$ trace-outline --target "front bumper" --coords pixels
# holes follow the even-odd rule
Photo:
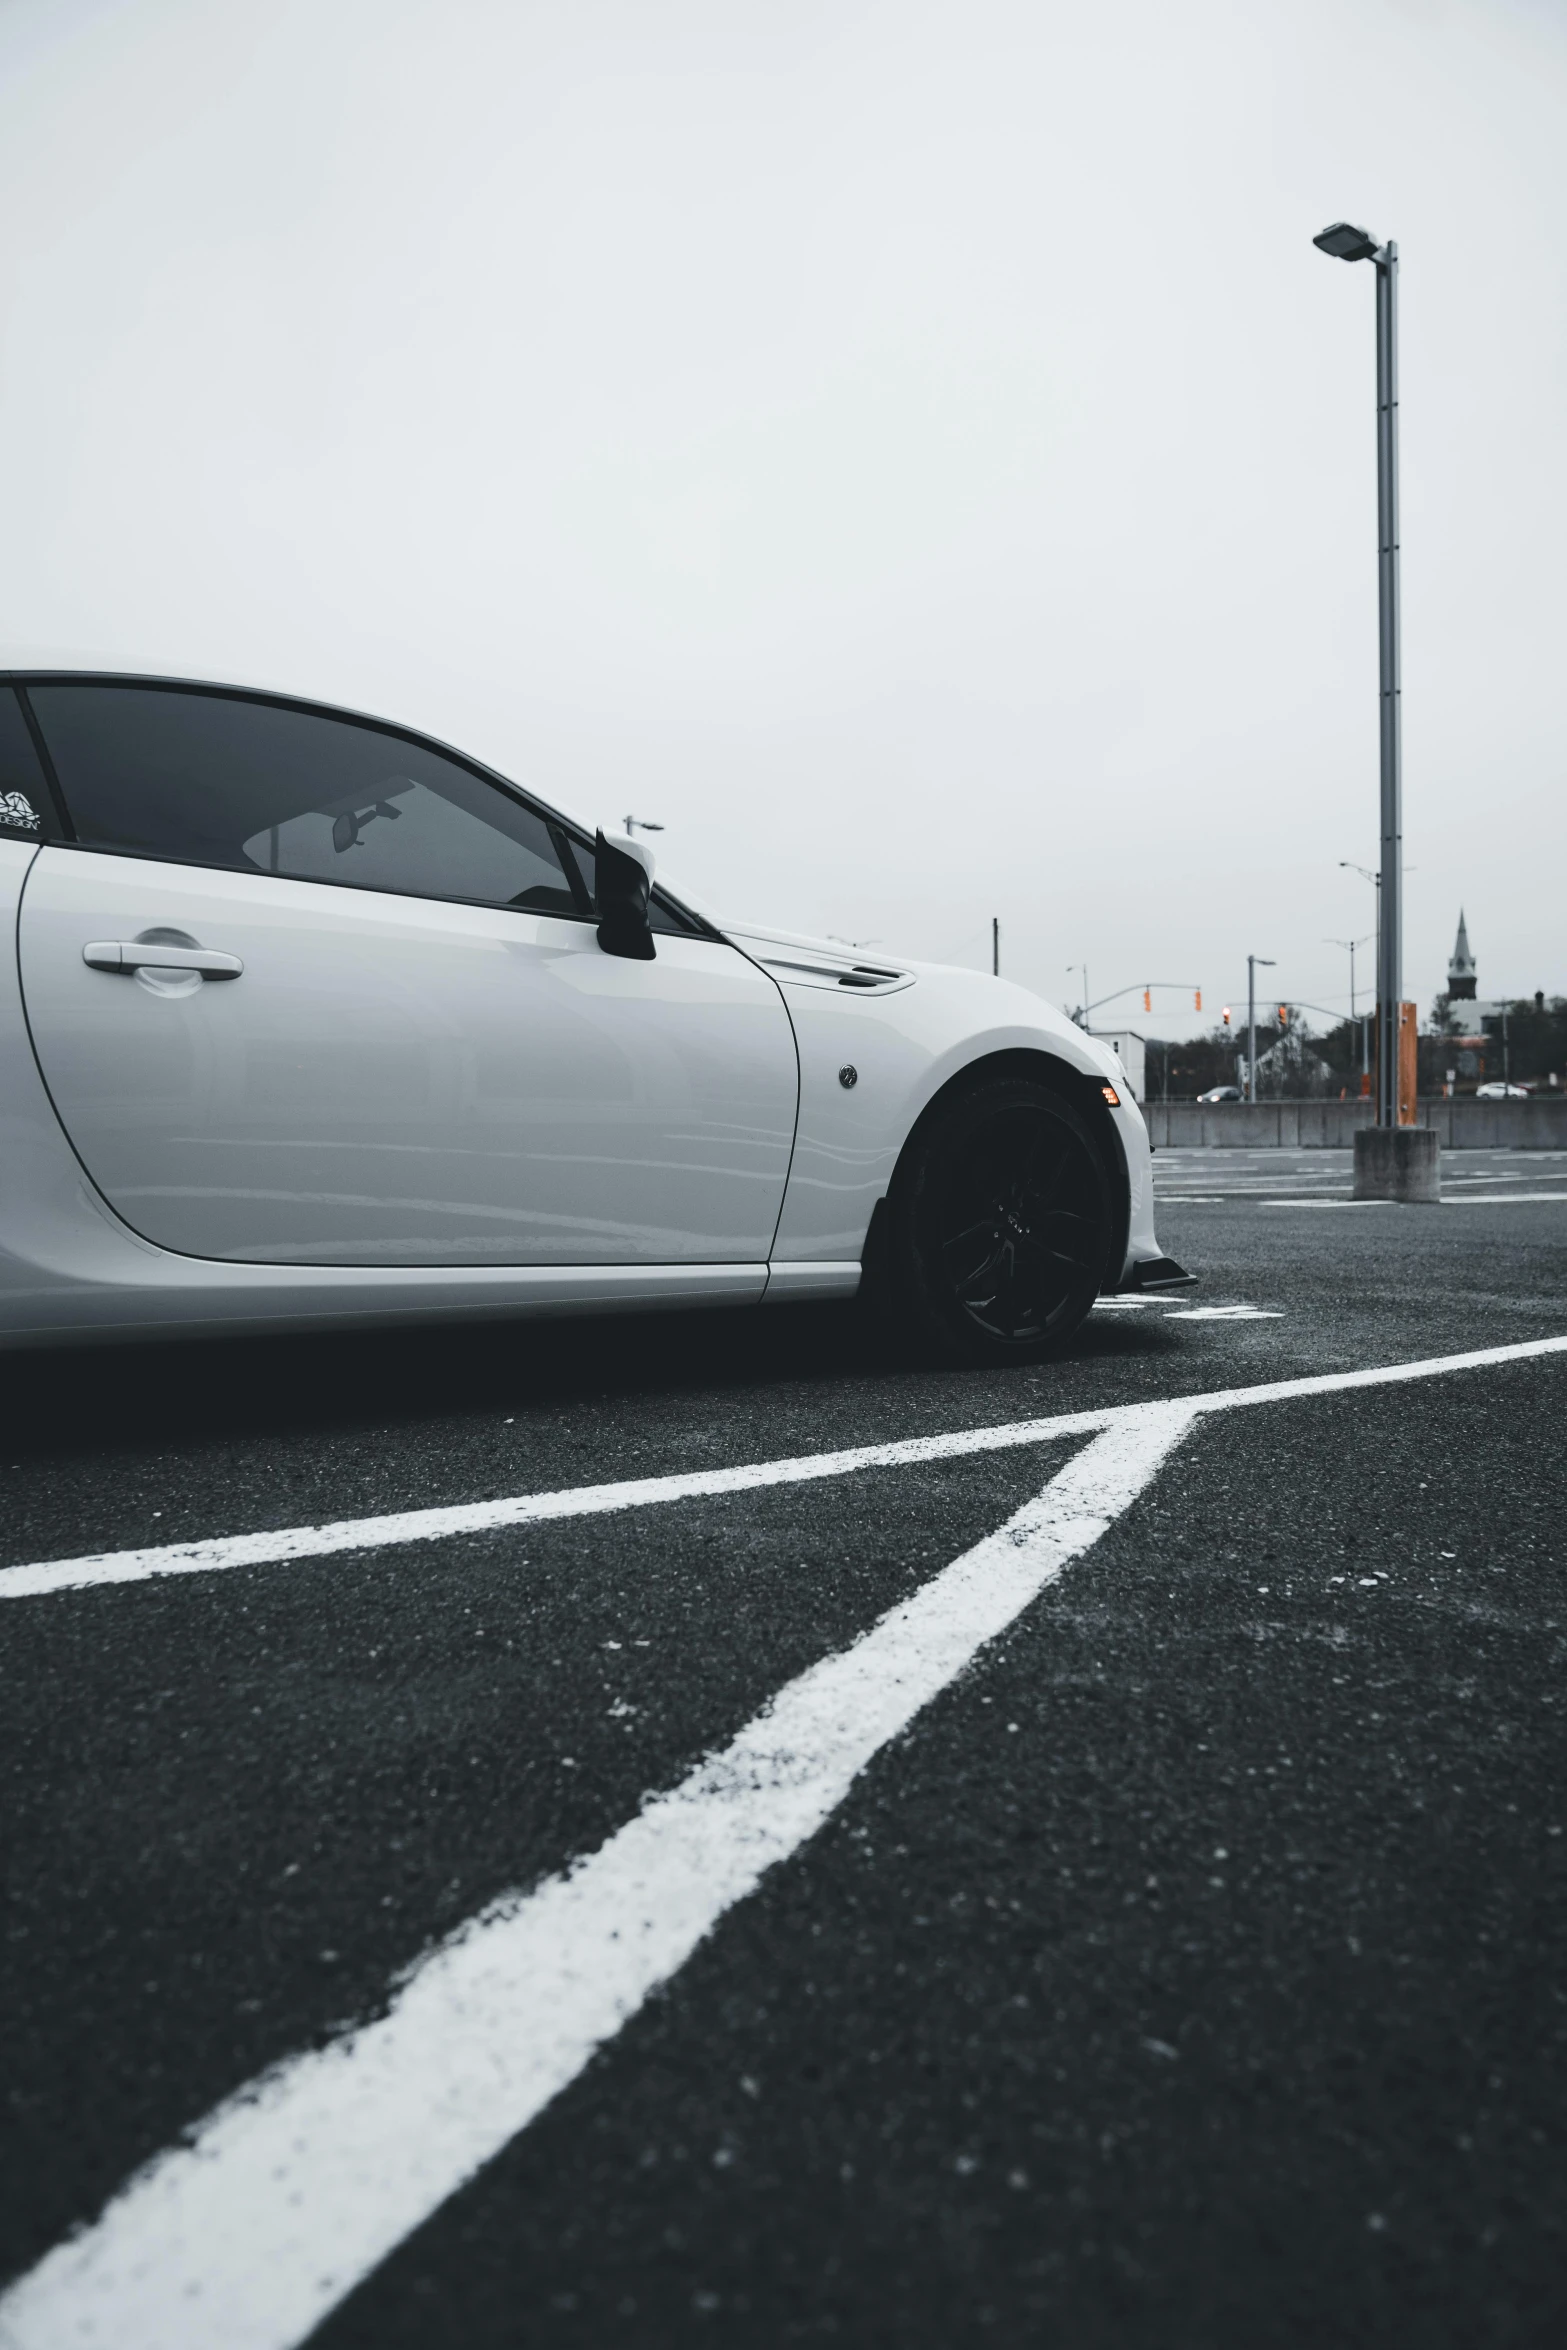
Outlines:
[[[1195,1284],[1199,1276],[1184,1269],[1174,1260],[1165,1255],[1135,1262],[1126,1268],[1119,1286],[1119,1293],[1154,1292],[1181,1288]]]

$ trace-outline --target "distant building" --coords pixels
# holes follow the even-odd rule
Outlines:
[[[1469,944],[1465,913],[1461,908],[1454,949],[1448,965],[1448,986],[1445,995],[1437,999],[1437,1028],[1454,1039],[1484,1039],[1486,1021],[1498,1021],[1505,1007],[1500,1003],[1477,998],[1477,965]]]
[[[1328,1062],[1312,1048],[1298,1029],[1288,1029],[1257,1055],[1257,1098],[1311,1096],[1328,1092],[1338,1082]]]

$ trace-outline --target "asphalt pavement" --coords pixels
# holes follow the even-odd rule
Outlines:
[[[371,1518],[397,1523],[319,1556],[266,1555],[11,1598],[0,1617],[7,1921],[0,2021],[8,2104],[0,2272],[21,2277],[236,2094],[299,2079],[363,2074],[418,1965],[473,1920],[553,1934],[542,1896],[670,1796],[714,1805],[708,1764],[834,1658],[864,1659],[868,1708],[885,1629],[1016,1514],[1039,1584],[995,1634],[954,1635],[922,1698],[738,1889],[719,1886],[689,1955],[651,1972],[518,2128],[441,2189],[416,2099],[348,2162],[301,2137],[295,2201],[348,2245],[372,2205],[385,2255],[345,2266],[308,2338],[335,2346],[657,2343],[1556,2344],[1566,2331],[1567,1563],[1560,1527],[1567,1354],[1535,1354],[1359,1387],[1347,1375],[1567,1336],[1567,1164],[1541,1154],[1450,1154],[1441,1208],[1354,1208],[1340,1153],[1161,1153],[1160,1242],[1203,1276],[1194,1293],[1098,1308],[1066,1361],[1011,1373],[936,1370],[900,1358],[853,1309],[807,1308],[19,1358],[3,1365],[4,1568]],[[1328,1385],[1171,1422],[1129,1483],[1069,1537],[1027,1513],[1042,1490],[1096,1492],[1097,1425],[997,1444],[986,1431],[1133,1408],[1311,1379]],[[221,2345],[305,2338],[259,2285],[182,2301],[178,2339]],[[436,1533],[415,1514],[635,1480],[706,1485]],[[52,2300],[0,2304],[0,2342],[175,2340],[120,2330],[62,2284]],[[558,2003],[591,2006],[620,1931],[613,1915],[575,1933]],[[725,1488],[727,1470],[892,1445],[898,1458]],[[197,2251],[238,2275],[252,2203],[236,2191]],[[454,2062],[510,2061],[476,1994]],[[651,1906],[650,1878],[608,1874],[614,1898]],[[227,2159],[222,2131],[195,2140],[210,2181]]]

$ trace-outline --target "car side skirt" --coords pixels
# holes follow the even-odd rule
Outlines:
[[[554,1316],[759,1304],[768,1286],[766,1264],[504,1268],[330,1268],[271,1266],[255,1269],[173,1258],[160,1267],[154,1255],[137,1281],[50,1283],[0,1299],[0,1350],[81,1343],[146,1343],[168,1338],[297,1334],[403,1324],[520,1320]]]

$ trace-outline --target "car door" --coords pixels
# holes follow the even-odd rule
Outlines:
[[[655,915],[656,958],[637,962],[602,952],[591,913],[591,850],[508,786],[415,737],[344,716],[261,697],[120,681],[34,680],[27,692],[77,838],[40,849],[22,900],[18,952],[33,1045],[59,1115],[90,1177],[127,1224],[158,1245],[207,1258],[351,1265],[763,1262],[769,1253],[787,1173],[798,1091],[794,1037],[777,987],[744,956],[666,903]]]

